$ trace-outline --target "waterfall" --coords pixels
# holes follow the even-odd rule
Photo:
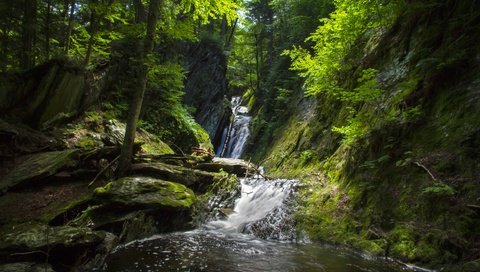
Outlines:
[[[249,125],[251,118],[248,114],[248,110],[246,106],[241,106],[242,99],[238,96],[234,96],[236,97],[232,97],[231,103],[233,115],[233,119],[229,126],[225,128],[222,134],[222,138],[221,143],[217,150],[216,155],[219,157],[234,158],[238,158],[241,156],[250,132],[249,129]]]
[[[257,176],[252,178],[246,178],[241,180],[241,195],[235,202],[234,212],[224,220],[218,220],[207,223],[205,227],[209,229],[223,230],[229,232],[236,232],[252,234],[258,237],[266,239],[289,240],[295,240],[296,238],[292,208],[293,194],[297,181],[284,179],[268,180]]]

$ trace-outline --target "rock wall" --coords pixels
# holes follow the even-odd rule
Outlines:
[[[4,74],[0,75],[0,113],[5,117],[13,119],[28,124],[34,128],[38,128],[45,129],[75,116],[88,106],[96,102],[96,98],[99,94],[99,88],[94,88],[93,85],[87,83],[90,76],[83,69],[70,62],[61,60],[53,60],[49,62],[23,73],[13,74]]]
[[[354,144],[346,144],[341,135],[333,132],[331,128],[344,126],[350,113],[348,105],[325,95],[297,99],[295,109],[289,120],[276,129],[269,146],[258,147],[255,159],[263,162],[269,174],[300,177],[305,185],[301,190],[301,206],[298,213],[299,227],[307,231],[312,238],[351,246],[378,255],[392,257],[446,271],[477,271],[480,261],[480,220],[478,216],[480,209],[479,163],[480,159],[480,119],[478,113],[480,106],[480,56],[478,32],[479,27],[478,4],[470,1],[447,1],[427,7],[418,6],[406,12],[391,29],[383,33],[370,33],[356,45],[346,61],[354,67],[340,76],[346,86],[354,86],[360,70],[373,67],[379,71],[377,78],[384,93],[381,105],[363,105],[356,109],[369,116],[368,123],[370,130]]]
[[[227,92],[226,69],[226,58],[223,51],[215,40],[203,39],[199,43],[186,45],[186,69],[188,73],[185,83],[185,90],[184,103],[194,108],[194,116],[196,120],[208,133],[214,145],[220,140],[222,129],[228,124],[231,113],[229,102],[226,98]]]

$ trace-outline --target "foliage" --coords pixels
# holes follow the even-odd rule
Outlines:
[[[451,196],[455,195],[456,191],[450,186],[444,183],[435,183],[431,185],[426,187],[422,190],[423,195],[424,194],[434,196]]]
[[[293,59],[292,69],[299,71],[301,76],[306,78],[307,95],[313,95],[323,92],[334,94],[338,93],[339,89],[339,85],[337,79],[337,73],[342,70],[350,68],[343,61],[352,47],[359,38],[368,31],[387,27],[392,24],[401,9],[401,5],[396,1],[365,0],[361,1],[343,0],[337,0],[335,3],[335,11],[331,13],[329,18],[321,19],[322,25],[306,40],[314,43],[313,55],[308,50],[294,45],[293,49],[284,51],[284,54],[288,55]]]

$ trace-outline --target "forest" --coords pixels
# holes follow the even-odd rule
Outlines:
[[[480,1],[468,0],[24,0],[0,2],[0,271],[383,271],[480,271],[480,12]]]

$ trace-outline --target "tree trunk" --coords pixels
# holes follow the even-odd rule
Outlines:
[[[64,51],[66,55],[68,55],[70,48],[70,38],[73,27],[73,23],[75,6],[75,0],[71,0],[70,7],[70,12],[68,17],[68,21],[67,28],[65,32],[64,43]]]
[[[138,119],[140,114],[146,87],[148,68],[145,59],[153,51],[154,45],[154,37],[159,14],[160,0],[150,0],[146,34],[143,44],[143,49],[140,58],[140,67],[137,88],[134,92],[132,101],[130,105],[129,114],[125,134],[124,142],[122,148],[117,171],[117,176],[120,177],[124,176],[129,169],[131,165],[133,153],[133,148]]]
[[[26,69],[33,67],[35,62],[34,57],[35,25],[37,4],[36,0],[25,0],[24,5],[23,27],[22,40],[21,63],[21,68]]]
[[[99,20],[97,12],[94,7],[91,9],[90,20],[90,37],[88,42],[87,49],[84,61],[84,65],[88,65],[93,50],[93,46],[95,42],[95,36],[97,31],[98,25],[98,20]],[[98,0],[92,0],[92,4],[96,4]]]
[[[45,59],[46,61],[49,60],[50,56],[50,35],[51,7],[51,0],[47,0],[47,6],[45,22]]]
[[[138,23],[145,22],[147,18],[146,17],[146,13],[145,8],[141,0],[134,0],[133,2],[135,10],[135,23]]]

